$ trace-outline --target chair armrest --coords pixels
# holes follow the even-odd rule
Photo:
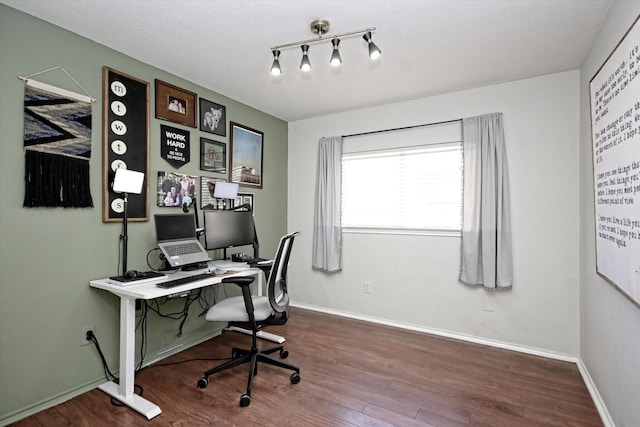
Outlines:
[[[242,293],[243,298],[245,307],[252,329],[259,330],[255,320],[253,301],[249,287],[255,279],[253,276],[238,276],[236,277],[226,277],[222,279],[221,283],[232,283],[237,285],[241,287]]]
[[[226,277],[222,279],[222,283],[233,283],[237,285],[242,287],[246,287],[250,285],[255,279],[254,277],[250,276],[242,276],[238,277]]]

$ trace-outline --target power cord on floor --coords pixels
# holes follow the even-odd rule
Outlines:
[[[112,381],[117,384],[119,384],[119,379],[111,371],[106,360],[99,344],[98,340],[93,331],[87,331],[86,336],[87,340],[91,341],[96,348],[103,364],[103,368],[107,381]],[[144,391],[143,387],[137,384],[134,384],[134,392],[137,388],[137,394],[141,396]],[[125,406],[124,404],[112,397],[111,400],[112,405],[117,406]]]

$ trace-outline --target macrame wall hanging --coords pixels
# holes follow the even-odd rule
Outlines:
[[[92,97],[75,93],[31,79],[30,77],[50,71],[60,69],[79,87],[84,91],[72,77],[60,66],[25,77],[17,77],[25,82],[24,111],[25,186],[24,207],[93,207],[89,178],[89,161],[91,153],[91,124],[92,112],[91,103],[96,101]]]

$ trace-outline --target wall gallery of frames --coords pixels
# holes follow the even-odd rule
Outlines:
[[[191,206],[198,202],[201,209],[227,209],[246,204],[253,206],[253,192],[239,192],[235,200],[223,200],[213,196],[216,182],[232,182],[248,188],[263,188],[263,132],[229,120],[229,144],[214,138],[227,136],[227,124],[226,107],[161,80],[155,80],[155,117],[173,124],[160,124],[160,157],[168,163],[168,168],[151,175],[149,168],[149,114],[150,84],[135,77],[104,66],[103,71],[103,119],[105,124],[103,138],[103,222],[121,221],[123,213],[122,195],[112,191],[111,187],[117,168],[123,168],[143,172],[147,181],[141,194],[128,195],[128,216],[130,221],[148,221],[151,193],[155,192],[156,206],[163,207]],[[183,166],[191,162],[192,128],[199,129],[200,163],[201,177],[177,171]]]

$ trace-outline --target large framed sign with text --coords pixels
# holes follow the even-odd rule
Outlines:
[[[144,173],[145,180],[141,194],[128,194],[127,213],[128,221],[148,221],[149,217],[149,83],[104,66],[103,74],[103,222],[122,221],[124,210],[123,195],[111,191],[116,169],[123,168]]]
[[[590,92],[595,208],[596,263],[597,272],[640,307],[640,75],[640,26],[637,19],[590,82]]]

